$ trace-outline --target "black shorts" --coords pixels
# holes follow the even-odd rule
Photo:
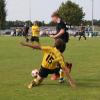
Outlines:
[[[39,42],[39,37],[33,36],[31,38],[31,42]]]
[[[69,33],[67,32],[65,33],[58,38],[60,39],[66,43],[70,42],[69,41]]]
[[[85,36],[85,32],[83,31],[84,32],[80,32],[79,35],[81,36]]]
[[[66,49],[66,44],[68,43],[65,43],[63,47],[64,52]]]
[[[41,66],[39,73],[40,77],[45,78],[50,74],[54,74],[59,75],[60,68],[57,68],[53,70],[48,69],[44,68]]]

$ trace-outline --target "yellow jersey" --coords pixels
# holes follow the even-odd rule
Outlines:
[[[44,54],[43,60],[42,63],[42,67],[52,70],[57,68],[57,64],[59,63],[62,69],[63,68],[65,67],[64,59],[61,53],[60,54],[60,50],[59,52],[55,47],[47,46],[43,46],[41,47]]]
[[[40,29],[38,26],[34,25],[32,27],[32,36],[39,37]]]

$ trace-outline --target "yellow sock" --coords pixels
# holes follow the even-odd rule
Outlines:
[[[63,70],[61,68],[60,70],[60,80],[62,77],[63,79],[65,75],[64,74]]]

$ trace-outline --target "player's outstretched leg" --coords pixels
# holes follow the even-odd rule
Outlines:
[[[29,90],[30,89],[36,86],[40,85],[43,80],[43,78],[39,77],[38,77],[32,81],[28,86]]]

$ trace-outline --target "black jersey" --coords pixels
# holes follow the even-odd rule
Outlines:
[[[61,20],[60,21],[57,25],[56,28],[58,34],[62,28],[63,29],[65,30],[65,33],[58,38],[62,39],[65,43],[67,43],[69,39],[69,35],[67,31],[69,29],[65,26],[67,25]]]

